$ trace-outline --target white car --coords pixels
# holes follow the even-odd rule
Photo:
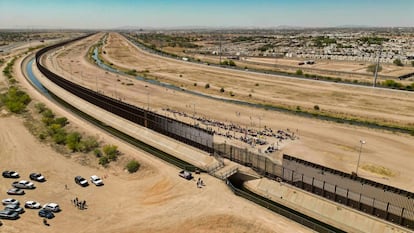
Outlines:
[[[35,201],[26,201],[25,204],[25,208],[34,209],[39,209],[41,207],[40,203],[39,203]]]
[[[54,203],[46,203],[43,207],[43,209],[49,210],[53,212],[59,212],[60,210],[60,208],[58,204]]]
[[[25,180],[20,180],[22,181],[17,181],[12,183],[12,186],[16,188],[27,189],[34,189],[35,187],[33,183]]]
[[[93,174],[90,178],[91,182],[97,186],[100,186],[104,184],[102,180],[98,176],[94,175]]]
[[[20,204],[18,200],[11,198],[6,198],[8,199],[3,199],[2,201],[3,205],[18,205]]]

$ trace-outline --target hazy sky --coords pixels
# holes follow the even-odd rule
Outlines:
[[[414,0],[264,0],[131,0],[0,0],[0,28],[29,28],[36,27],[69,28],[114,28],[126,26],[143,27],[172,27],[195,26],[222,27],[270,27],[282,25],[314,27],[340,26],[347,25],[380,26],[414,26]]]

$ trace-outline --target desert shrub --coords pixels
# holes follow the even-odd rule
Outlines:
[[[81,140],[81,136],[80,133],[76,132],[72,132],[68,134],[67,133],[65,141],[68,148],[69,149],[73,152],[78,151],[80,150],[79,145]]]
[[[225,88],[221,87],[220,92],[222,92],[222,93],[226,91],[223,89]]]
[[[40,113],[41,113],[45,111],[46,109],[47,111],[47,108],[44,103],[37,103],[36,102],[35,107],[39,114]]]
[[[30,103],[31,99],[29,95],[15,87],[11,86],[5,94],[1,96],[1,100],[6,107],[9,111],[15,113],[19,113],[23,112],[28,104]]]
[[[97,149],[94,149],[93,153],[97,158],[98,156],[98,158],[102,156],[102,152],[99,148],[95,148]]]
[[[109,161],[109,159],[105,156],[101,157],[99,159],[99,164],[105,167],[108,165]]]
[[[53,124],[58,124],[62,126],[60,127],[63,127],[67,125],[68,123],[68,119],[65,117],[61,117],[57,118],[53,120]]]
[[[403,66],[403,64],[401,60],[400,59],[396,59],[392,62],[396,65],[399,66]]]
[[[115,161],[117,158],[118,153],[117,146],[113,145],[106,145],[103,147],[103,151],[110,161]]]
[[[303,71],[300,69],[299,68],[296,72],[296,75],[303,75]]]
[[[99,146],[99,144],[96,138],[91,136],[90,136],[88,137],[87,137],[83,140],[80,143],[80,151],[87,153],[95,149]]]
[[[139,162],[135,160],[132,160],[128,162],[126,166],[127,169],[129,173],[133,173],[137,171],[138,171],[138,170],[140,166]]]
[[[314,110],[319,111],[320,109],[321,108],[317,105],[314,105]]]
[[[207,89],[211,87],[210,86],[207,82],[207,84],[205,84],[205,88]]]
[[[61,129],[55,133],[52,137],[53,141],[57,144],[65,144],[66,138],[66,134],[65,130]]]

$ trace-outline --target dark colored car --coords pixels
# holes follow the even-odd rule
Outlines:
[[[18,205],[6,205],[4,210],[9,210],[19,213],[17,214],[21,214],[25,212],[25,210]]]
[[[53,215],[52,211],[45,209],[40,209],[38,213],[39,216],[42,217],[49,219],[55,218],[54,217],[54,213]]]
[[[23,195],[25,194],[24,190],[23,190],[19,188],[12,188],[8,190],[7,193],[7,194],[12,195]]]
[[[19,218],[19,214],[16,212],[9,210],[1,210],[0,213],[0,219],[9,219],[14,220]]]
[[[74,178],[76,184],[80,184],[79,185],[84,187],[89,185],[88,181],[84,178],[80,176],[76,176],[75,179]]]
[[[44,182],[45,181],[45,177],[43,176],[39,173],[31,173],[29,176],[30,179],[36,181],[40,182]]]
[[[5,178],[18,178],[20,177],[18,173],[14,171],[9,171],[5,170],[7,171],[3,171],[2,176]]]

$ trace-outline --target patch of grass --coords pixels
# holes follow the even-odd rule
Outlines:
[[[389,177],[394,177],[395,175],[395,173],[391,170],[390,169],[379,165],[367,164],[365,165],[363,165],[362,168],[363,169],[370,172],[381,175]]]

